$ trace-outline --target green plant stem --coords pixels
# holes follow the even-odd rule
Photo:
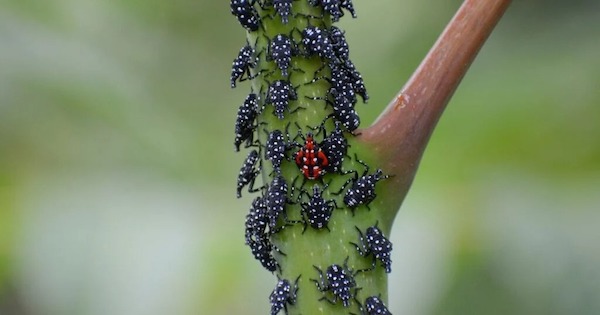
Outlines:
[[[430,135],[445,106],[481,47],[510,1],[506,0],[466,0],[460,9],[411,79],[373,126],[356,132],[357,136],[348,134],[350,156],[356,156],[374,167],[367,172],[372,175],[377,167],[394,176],[377,184],[377,197],[370,205],[370,211],[363,206],[353,212],[343,205],[342,196],[334,194],[353,175],[332,173],[324,175],[319,185],[329,187],[322,195],[327,200],[335,200],[340,207],[334,210],[327,229],[304,228],[302,224],[290,224],[271,236],[272,243],[285,254],[274,254],[281,267],[277,272],[278,276],[291,282],[300,276],[298,283],[299,289],[296,304],[288,306],[289,314],[361,314],[357,301],[363,303],[368,296],[379,295],[387,303],[387,275],[379,263],[376,269],[355,275],[356,285],[360,290],[347,309],[338,301],[335,305],[325,302],[322,297],[332,298],[331,292],[319,292],[311,279],[319,280],[317,267],[324,271],[332,264],[342,265],[348,258],[348,266],[355,270],[371,267],[372,257],[361,257],[351,242],[358,243],[358,228],[363,231],[376,224],[388,238],[394,218],[409,188]],[[298,99],[293,101],[293,108],[301,109],[286,114],[283,120],[274,117],[271,105],[265,107],[258,118],[259,125],[258,138],[263,148],[269,131],[276,130],[289,131],[292,137],[298,134],[297,122],[302,135],[319,125],[332,109],[317,98],[326,98],[329,85],[326,81],[313,81],[316,70],[321,69],[322,61],[314,57],[293,57],[292,67],[301,71],[291,70],[290,82],[298,89]],[[278,34],[292,34],[293,30],[302,30],[310,21],[299,14],[286,25],[275,19],[263,22],[264,28],[247,36],[249,41],[261,53],[258,77],[252,80],[253,90],[264,95],[269,83],[283,78],[272,62],[265,59],[269,40]],[[290,184],[294,178],[302,178],[294,161],[284,161],[281,166],[281,174],[296,191],[287,193],[293,201],[285,207],[288,221],[302,222],[302,209],[299,189],[310,190],[317,181],[308,180],[304,186]],[[321,12],[304,1],[295,1],[293,10],[306,16],[323,16]],[[354,158],[344,160],[342,170],[355,170],[362,175],[364,167]],[[275,175],[269,161],[262,160],[263,181],[268,184]],[[328,28],[332,24],[328,18],[321,19],[312,17],[310,25]],[[330,76],[329,69],[325,68],[320,76]],[[333,129],[333,121],[326,124],[328,130]]]

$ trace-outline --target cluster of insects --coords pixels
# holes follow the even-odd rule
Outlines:
[[[287,311],[289,306],[296,304],[300,292],[298,283],[302,275],[289,279],[282,278],[281,258],[288,255],[274,244],[273,237],[291,227],[301,225],[300,233],[331,233],[330,224],[333,217],[348,214],[354,216],[358,209],[370,210],[369,205],[376,197],[376,184],[389,177],[379,168],[374,171],[356,155],[350,157],[348,137],[356,136],[360,120],[355,108],[359,98],[366,103],[369,98],[362,76],[349,57],[350,50],[343,31],[334,25],[322,22],[324,17],[335,23],[346,13],[356,17],[352,0],[230,0],[231,12],[250,35],[232,63],[230,84],[233,89],[242,81],[257,80],[258,90],[252,90],[239,107],[235,123],[234,149],[248,148],[249,152],[239,171],[236,192],[238,199],[246,193],[260,193],[253,200],[245,220],[245,242],[254,257],[267,270],[277,274],[278,281],[269,298],[272,315]],[[367,268],[353,269],[348,266],[348,256],[343,262],[326,266],[313,266],[314,275],[305,275],[323,295],[321,301],[346,307],[355,305],[363,315],[391,314],[378,295],[359,299],[360,288],[355,280],[357,274],[371,271],[381,266],[386,273],[391,272],[391,258],[392,244],[376,223],[362,228],[356,227],[356,236],[346,246],[370,263]],[[292,114],[311,106],[322,107],[324,103],[327,114],[317,125],[300,125]],[[316,60],[320,63],[311,75],[298,68],[298,60]],[[304,88],[314,84],[327,85],[323,96],[304,92]],[[267,23],[273,23],[288,31],[268,36]],[[299,1],[307,1],[312,14],[296,12]],[[339,187],[330,184],[334,175],[348,179]],[[282,124],[269,126],[263,117],[270,114]],[[307,23],[293,23],[292,19],[301,19]],[[291,80],[299,73],[303,80]],[[290,176],[289,170],[295,170],[296,176]]]

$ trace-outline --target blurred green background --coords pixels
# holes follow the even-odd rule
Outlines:
[[[237,173],[246,153],[233,153],[233,125],[237,108],[249,91],[248,83],[229,89],[230,64],[244,41],[244,31],[230,14],[227,1],[4,0],[0,4],[0,315],[57,315],[268,314],[268,295],[277,280],[257,263],[243,244],[243,223],[251,198],[236,199],[234,189]],[[480,54],[446,110],[426,152],[413,187],[398,216],[391,237],[395,247],[390,285],[390,309],[396,314],[600,314],[600,1],[515,1]],[[461,2],[454,0],[354,0],[359,19],[342,18],[354,63],[362,73],[372,98],[368,105],[356,105],[367,127],[410,76]]]

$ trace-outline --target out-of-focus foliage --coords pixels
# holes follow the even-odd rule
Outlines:
[[[233,125],[236,109],[250,89],[246,83],[231,91],[228,81],[230,63],[245,40],[244,34],[224,1],[123,1],[73,0],[43,1],[7,0],[0,7],[0,314],[14,315],[163,314],[267,314],[268,295],[276,280],[257,264],[243,245],[242,227],[249,200],[235,200],[234,183],[243,155],[233,153]],[[397,314],[599,314],[600,216],[600,58],[600,6],[597,1],[515,1],[460,86],[434,134],[414,184],[394,227],[394,270],[390,279],[391,310]],[[357,106],[366,127],[381,111],[413,71],[461,2],[457,1],[354,1],[359,19],[343,18],[354,61],[361,70],[372,98],[368,105]]]

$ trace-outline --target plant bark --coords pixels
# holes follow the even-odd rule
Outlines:
[[[372,126],[363,130],[357,140],[372,148],[388,173],[395,174],[390,185],[385,185],[386,202],[390,203],[388,207],[392,221],[412,182],[421,158],[432,132],[451,97],[481,48],[511,2],[510,0],[466,0],[452,19],[427,55],[408,81]]]

